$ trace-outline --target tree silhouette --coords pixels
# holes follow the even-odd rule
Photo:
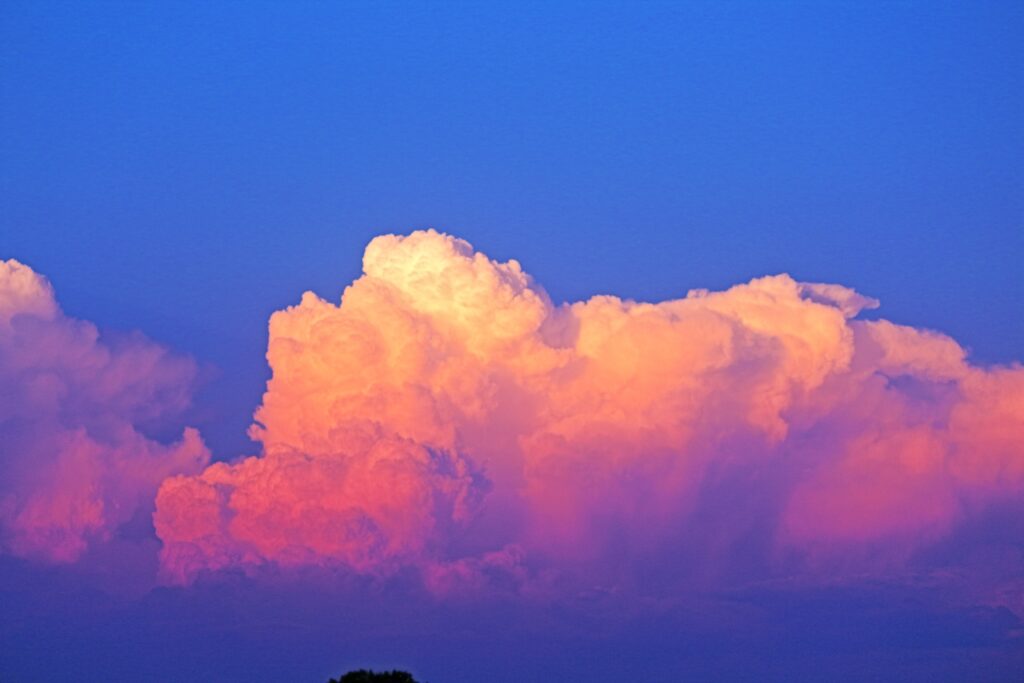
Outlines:
[[[338,679],[331,678],[327,683],[418,683],[408,672],[395,670],[387,672],[375,672],[371,670],[359,669],[361,670],[351,671],[343,675]]]

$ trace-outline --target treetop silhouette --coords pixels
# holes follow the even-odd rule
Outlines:
[[[396,670],[381,672],[375,672],[371,670],[360,669],[360,670],[351,671],[343,675],[338,679],[331,678],[327,683],[418,683],[409,672]]]

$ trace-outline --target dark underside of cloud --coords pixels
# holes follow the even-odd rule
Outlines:
[[[672,605],[644,606],[608,595],[541,605],[510,600],[442,604],[406,587],[337,582],[332,589],[311,591],[305,581],[259,582],[239,576],[188,588],[160,588],[138,598],[117,597],[94,587],[66,566],[41,570],[17,559],[0,559],[0,598],[5,606],[0,624],[2,680],[121,680],[322,681],[342,670],[367,666],[408,668],[421,680],[455,683],[567,680],[674,682],[679,680],[1010,681],[1024,668],[1024,623],[1007,609],[998,607],[935,608],[935,587],[879,584],[808,589],[780,586],[754,587],[732,593],[681,595]]]

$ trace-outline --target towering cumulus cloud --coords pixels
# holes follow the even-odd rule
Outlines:
[[[880,555],[896,563],[1000,509],[1020,504],[1024,493],[1024,371],[1018,366],[985,369],[970,365],[957,343],[941,334],[855,317],[876,302],[842,286],[798,282],[785,275],[760,278],[722,292],[691,291],[685,298],[654,304],[603,296],[557,306],[515,261],[495,263],[461,240],[430,231],[374,239],[364,253],[364,275],[347,288],[338,306],[311,294],[271,318],[268,358],[273,374],[251,432],[264,455],[168,479],[160,489],[155,519],[167,575],[186,582],[204,570],[316,564],[378,575],[418,567],[429,584],[442,588],[496,573],[542,575],[569,567],[608,582],[687,580],[696,576],[813,563],[827,557]]]
[[[209,456],[196,431],[187,429],[179,442],[167,446],[145,437],[139,428],[186,406],[195,370],[192,361],[174,356],[140,336],[102,340],[93,324],[68,318],[61,312],[48,281],[24,265],[12,260],[0,262],[0,548],[12,554],[68,563],[83,554],[89,543],[106,539],[139,511],[150,509],[158,484],[170,474],[201,472]]]

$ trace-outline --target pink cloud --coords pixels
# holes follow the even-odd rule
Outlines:
[[[721,292],[693,291],[681,299],[645,304],[607,296],[557,306],[516,261],[497,263],[455,238],[431,231],[377,238],[365,249],[364,275],[349,286],[338,305],[306,292],[299,304],[271,316],[268,358],[273,373],[251,431],[264,455],[168,479],[160,489],[155,520],[167,576],[185,582],[203,570],[313,564],[377,574],[418,566],[428,584],[449,592],[455,583],[474,584],[488,571],[521,578],[525,567],[636,566],[702,537],[704,560],[751,528],[768,528],[774,550],[815,556],[888,543],[914,548],[950,535],[963,520],[1000,501],[1020,501],[1024,487],[1024,373],[1020,366],[985,368],[970,365],[961,346],[941,334],[855,317],[876,302],[840,285],[798,282],[786,275],[760,278]]]
[[[161,481],[171,474],[200,472],[210,457],[197,432],[188,428],[177,443],[165,445],[143,436],[137,425],[179,411],[187,405],[195,372],[194,364],[137,335],[113,341],[102,339],[93,324],[72,319],[61,312],[48,281],[24,265],[13,260],[0,262],[0,466],[0,548],[12,554],[55,562],[74,562],[90,544],[107,538],[139,510],[147,510]]]

